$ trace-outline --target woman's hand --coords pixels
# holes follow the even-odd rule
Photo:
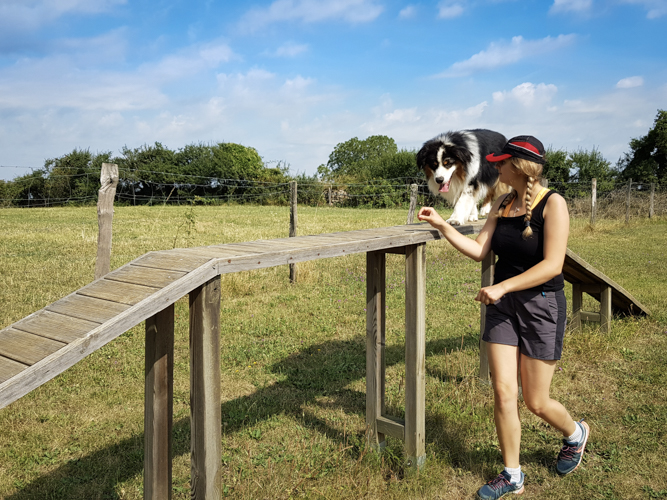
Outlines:
[[[502,281],[501,283],[487,287],[482,288],[479,292],[475,300],[485,304],[486,305],[494,304],[496,302],[506,294],[506,290]]]
[[[436,228],[440,228],[446,224],[444,220],[437,212],[436,210],[431,207],[422,207],[419,211],[417,216],[418,220],[428,222],[432,226]]]

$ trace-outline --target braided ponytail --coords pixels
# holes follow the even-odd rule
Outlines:
[[[531,201],[533,188],[535,180],[534,176],[528,176],[526,196],[525,202],[526,212],[524,218],[524,222],[525,228],[522,234],[523,239],[528,239],[533,233],[530,223],[532,216],[532,212]]]

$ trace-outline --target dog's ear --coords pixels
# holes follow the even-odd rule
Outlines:
[[[472,159],[472,155],[470,151],[466,148],[460,147],[453,147],[451,151],[452,156],[464,164],[468,164]]]
[[[424,144],[417,154],[416,159],[418,168],[422,169],[427,166],[431,167],[435,167],[435,151],[437,150],[437,146],[430,141]]]

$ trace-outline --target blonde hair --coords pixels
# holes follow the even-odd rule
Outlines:
[[[521,233],[524,240],[532,236],[533,232],[530,226],[530,222],[532,217],[532,210],[531,203],[534,187],[539,185],[538,181],[542,173],[543,165],[527,160],[521,158],[511,157],[509,160],[514,168],[523,174],[527,177],[527,187],[525,203],[526,209],[526,213],[524,217],[525,230]],[[512,203],[518,195],[516,190],[512,188],[509,194],[505,198],[501,204],[497,216],[501,217],[507,205]]]

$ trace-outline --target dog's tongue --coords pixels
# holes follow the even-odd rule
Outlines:
[[[439,192],[448,192],[449,190],[450,182],[446,182],[444,183],[443,183],[439,190]]]

